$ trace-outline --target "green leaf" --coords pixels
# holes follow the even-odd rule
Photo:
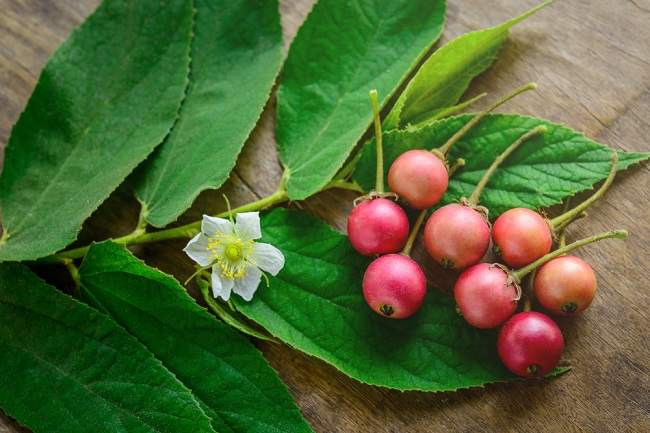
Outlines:
[[[455,311],[453,299],[441,292],[431,289],[421,310],[412,318],[404,320],[386,320],[370,310],[362,297],[361,282],[368,261],[353,251],[346,237],[317,220],[302,213],[278,209],[264,215],[262,223],[264,239],[282,250],[286,259],[285,267],[277,277],[272,277],[270,287],[261,285],[252,301],[248,304],[237,297],[235,301],[239,311],[265,328],[273,335],[295,348],[326,361],[353,378],[365,383],[403,390],[446,391],[512,379],[512,375],[503,368],[496,353],[495,334],[471,328]]]
[[[347,2],[336,0],[319,0],[298,33],[290,49],[278,95],[277,138],[281,160],[288,170],[288,192],[291,199],[303,199],[317,192],[331,180],[370,124],[372,116],[368,96],[370,89],[377,89],[384,102],[387,100],[440,35],[444,22],[445,0],[418,0],[400,1],[378,0],[358,0]]]
[[[173,221],[188,208],[199,193],[207,188],[219,188],[227,179],[246,140],[255,125],[268,97],[282,62],[282,34],[277,0],[195,0],[196,13],[195,24],[195,35],[192,45],[190,83],[179,119],[170,135],[139,171],[136,194],[145,207],[147,221],[158,228]]]
[[[203,308],[199,307],[174,278],[147,266],[129,253],[125,248],[109,242],[92,246],[80,270],[82,293],[92,304],[103,310],[138,339],[163,362],[166,367],[193,392],[212,421],[213,428],[220,433],[307,433],[311,431],[277,375],[251,343],[231,328],[217,320]]]
[[[67,40],[56,52],[45,67],[25,110],[14,127],[8,144],[0,185],[0,202],[4,232],[0,244],[0,261],[35,259],[55,252],[74,240],[83,222],[123,180],[167,135],[172,126],[184,95],[187,79],[192,18],[192,6],[190,0],[168,0],[162,8],[158,0],[115,0],[104,2]]]
[[[451,41],[431,55],[408,84],[384,122],[384,129],[388,130],[423,122],[432,117],[441,110],[456,104],[464,93],[472,79],[487,69],[494,62],[503,43],[507,38],[511,28],[552,2],[547,1],[517,17],[505,22],[498,26],[465,34]]]
[[[481,204],[489,208],[491,218],[513,207],[542,208],[557,204],[579,192],[592,188],[594,184],[606,178],[611,166],[611,149],[590,139],[564,126],[533,117],[505,114],[494,114],[486,117],[453,147],[449,160],[461,157],[466,160],[466,164],[451,180],[442,204],[458,201],[462,196],[469,197],[485,171],[496,157],[522,134],[538,125],[545,125],[549,129],[544,135],[533,138],[520,146],[496,171],[481,195]],[[441,145],[466,123],[474,115],[463,115],[438,121],[422,128],[393,131],[384,134],[384,160],[386,170],[400,154],[411,149],[430,149]],[[364,149],[353,178],[366,190],[371,190],[374,184],[375,169],[374,142],[370,142]],[[619,171],[633,164],[649,158],[650,153],[619,152]]]
[[[212,432],[209,420],[189,391],[140,344],[112,321],[105,316],[49,286],[20,264],[0,264],[0,408],[35,432],[80,433],[153,433]]]

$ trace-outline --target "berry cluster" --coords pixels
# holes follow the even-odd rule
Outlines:
[[[590,305],[596,290],[596,279],[593,269],[582,259],[567,254],[579,247],[601,239],[627,237],[626,231],[607,232],[566,245],[564,241],[564,230],[569,223],[584,215],[585,211],[612,183],[617,168],[617,154],[613,151],[611,172],[603,185],[592,197],[552,220],[526,208],[511,209],[500,215],[492,226],[488,218],[488,209],[479,205],[481,193],[500,164],[524,142],[547,131],[543,125],[524,133],[500,154],[486,171],[469,198],[437,208],[428,218],[424,230],[424,246],[429,256],[443,267],[461,272],[454,286],[454,296],[459,312],[470,325],[483,329],[501,327],[497,347],[500,358],[509,370],[522,377],[543,377],[557,365],[564,347],[563,335],[555,322],[543,313],[530,311],[531,296],[549,313],[566,316],[578,314]],[[427,290],[426,277],[419,264],[409,256],[413,242],[430,209],[439,203],[447,190],[450,176],[465,163],[462,159],[450,166],[446,157],[452,146],[491,111],[522,92],[535,88],[535,84],[529,84],[514,91],[474,117],[439,148],[432,150],[410,150],[399,156],[390,167],[387,178],[391,193],[384,193],[382,135],[376,91],[370,93],[375,122],[377,161],[377,177],[375,191],[361,198],[349,215],[347,229],[352,246],[364,256],[379,256],[368,266],[363,279],[363,295],[371,309],[386,318],[401,319],[414,315],[423,304]],[[397,198],[420,212],[410,232],[408,215],[396,202]],[[526,276],[531,289],[527,294],[523,312],[515,314],[522,295],[521,282]],[[492,243],[503,263],[481,263]],[[558,241],[558,248],[552,252],[554,241]]]

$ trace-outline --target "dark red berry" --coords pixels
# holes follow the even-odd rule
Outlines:
[[[545,376],[559,363],[564,347],[564,341],[561,331],[554,321],[542,313],[529,311],[516,314],[504,325],[499,334],[497,346],[499,355],[503,363],[511,372],[522,377],[538,377]]]

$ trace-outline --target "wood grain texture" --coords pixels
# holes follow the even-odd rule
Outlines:
[[[600,288],[593,306],[581,317],[559,321],[568,343],[564,358],[574,366],[573,372],[550,382],[525,382],[497,385],[454,393],[429,394],[413,392],[403,393],[370,387],[353,381],[327,365],[280,345],[260,344],[260,348],[287,383],[302,410],[317,432],[410,432],[650,432],[650,354],[649,329],[650,286],[647,275],[650,256],[650,166],[646,163],[620,176],[611,191],[591,209],[589,216],[570,230],[571,239],[606,229],[627,228],[632,234],[627,243],[610,241],[579,251],[597,270]],[[608,145],[629,150],[650,151],[650,0],[561,0],[515,29],[495,66],[471,85],[470,94],[482,92],[501,93],[532,79],[540,84],[540,91],[519,97],[504,110],[535,115],[567,124]],[[0,0],[0,145],[4,148],[12,126],[24,107],[48,56],[77,24],[94,9],[99,0]],[[272,99],[240,158],[234,176],[221,191],[204,193],[181,221],[194,220],[204,212],[223,210],[221,195],[224,191],[235,205],[272,192],[280,176],[273,135],[274,103]],[[534,5],[536,0],[450,0],[445,41],[464,32],[496,24]],[[84,227],[82,242],[128,232],[138,212],[126,185],[105,203]],[[191,272],[191,265],[180,252],[182,241],[137,247],[136,252],[152,264],[183,278]],[[353,194],[328,191],[299,205],[342,230]],[[286,0],[282,2],[283,23],[287,44],[310,9],[312,0]],[[446,290],[454,279],[426,261],[419,244],[414,255],[428,263],[427,276]],[[66,282],[58,268],[42,268],[38,272],[51,281]],[[0,414],[0,433],[25,431]]]

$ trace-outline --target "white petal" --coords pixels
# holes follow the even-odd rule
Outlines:
[[[261,237],[261,232],[259,212],[248,212],[244,213],[240,213],[236,215],[236,230],[239,237],[244,241],[258,239]]]
[[[224,301],[228,301],[230,297],[233,286],[233,280],[221,277],[220,269],[215,264],[212,268],[211,282],[213,295],[214,299],[215,298],[221,297]]]
[[[270,244],[264,243],[254,243],[252,257],[254,264],[258,267],[274,276],[278,274],[283,267],[285,262],[284,256],[280,250]]]
[[[247,269],[246,275],[241,279],[235,281],[233,289],[233,292],[239,295],[246,301],[250,301],[257,289],[260,282],[262,276],[262,272],[257,268],[252,266]]]
[[[201,266],[205,267],[211,264],[213,260],[212,253],[207,249],[208,241],[206,236],[199,232],[195,237],[191,239],[183,250],[189,257]]]
[[[208,216],[209,215],[203,215],[201,230],[206,236],[210,237],[218,232],[222,233],[231,234],[233,231],[234,226],[229,220],[221,218]]]

